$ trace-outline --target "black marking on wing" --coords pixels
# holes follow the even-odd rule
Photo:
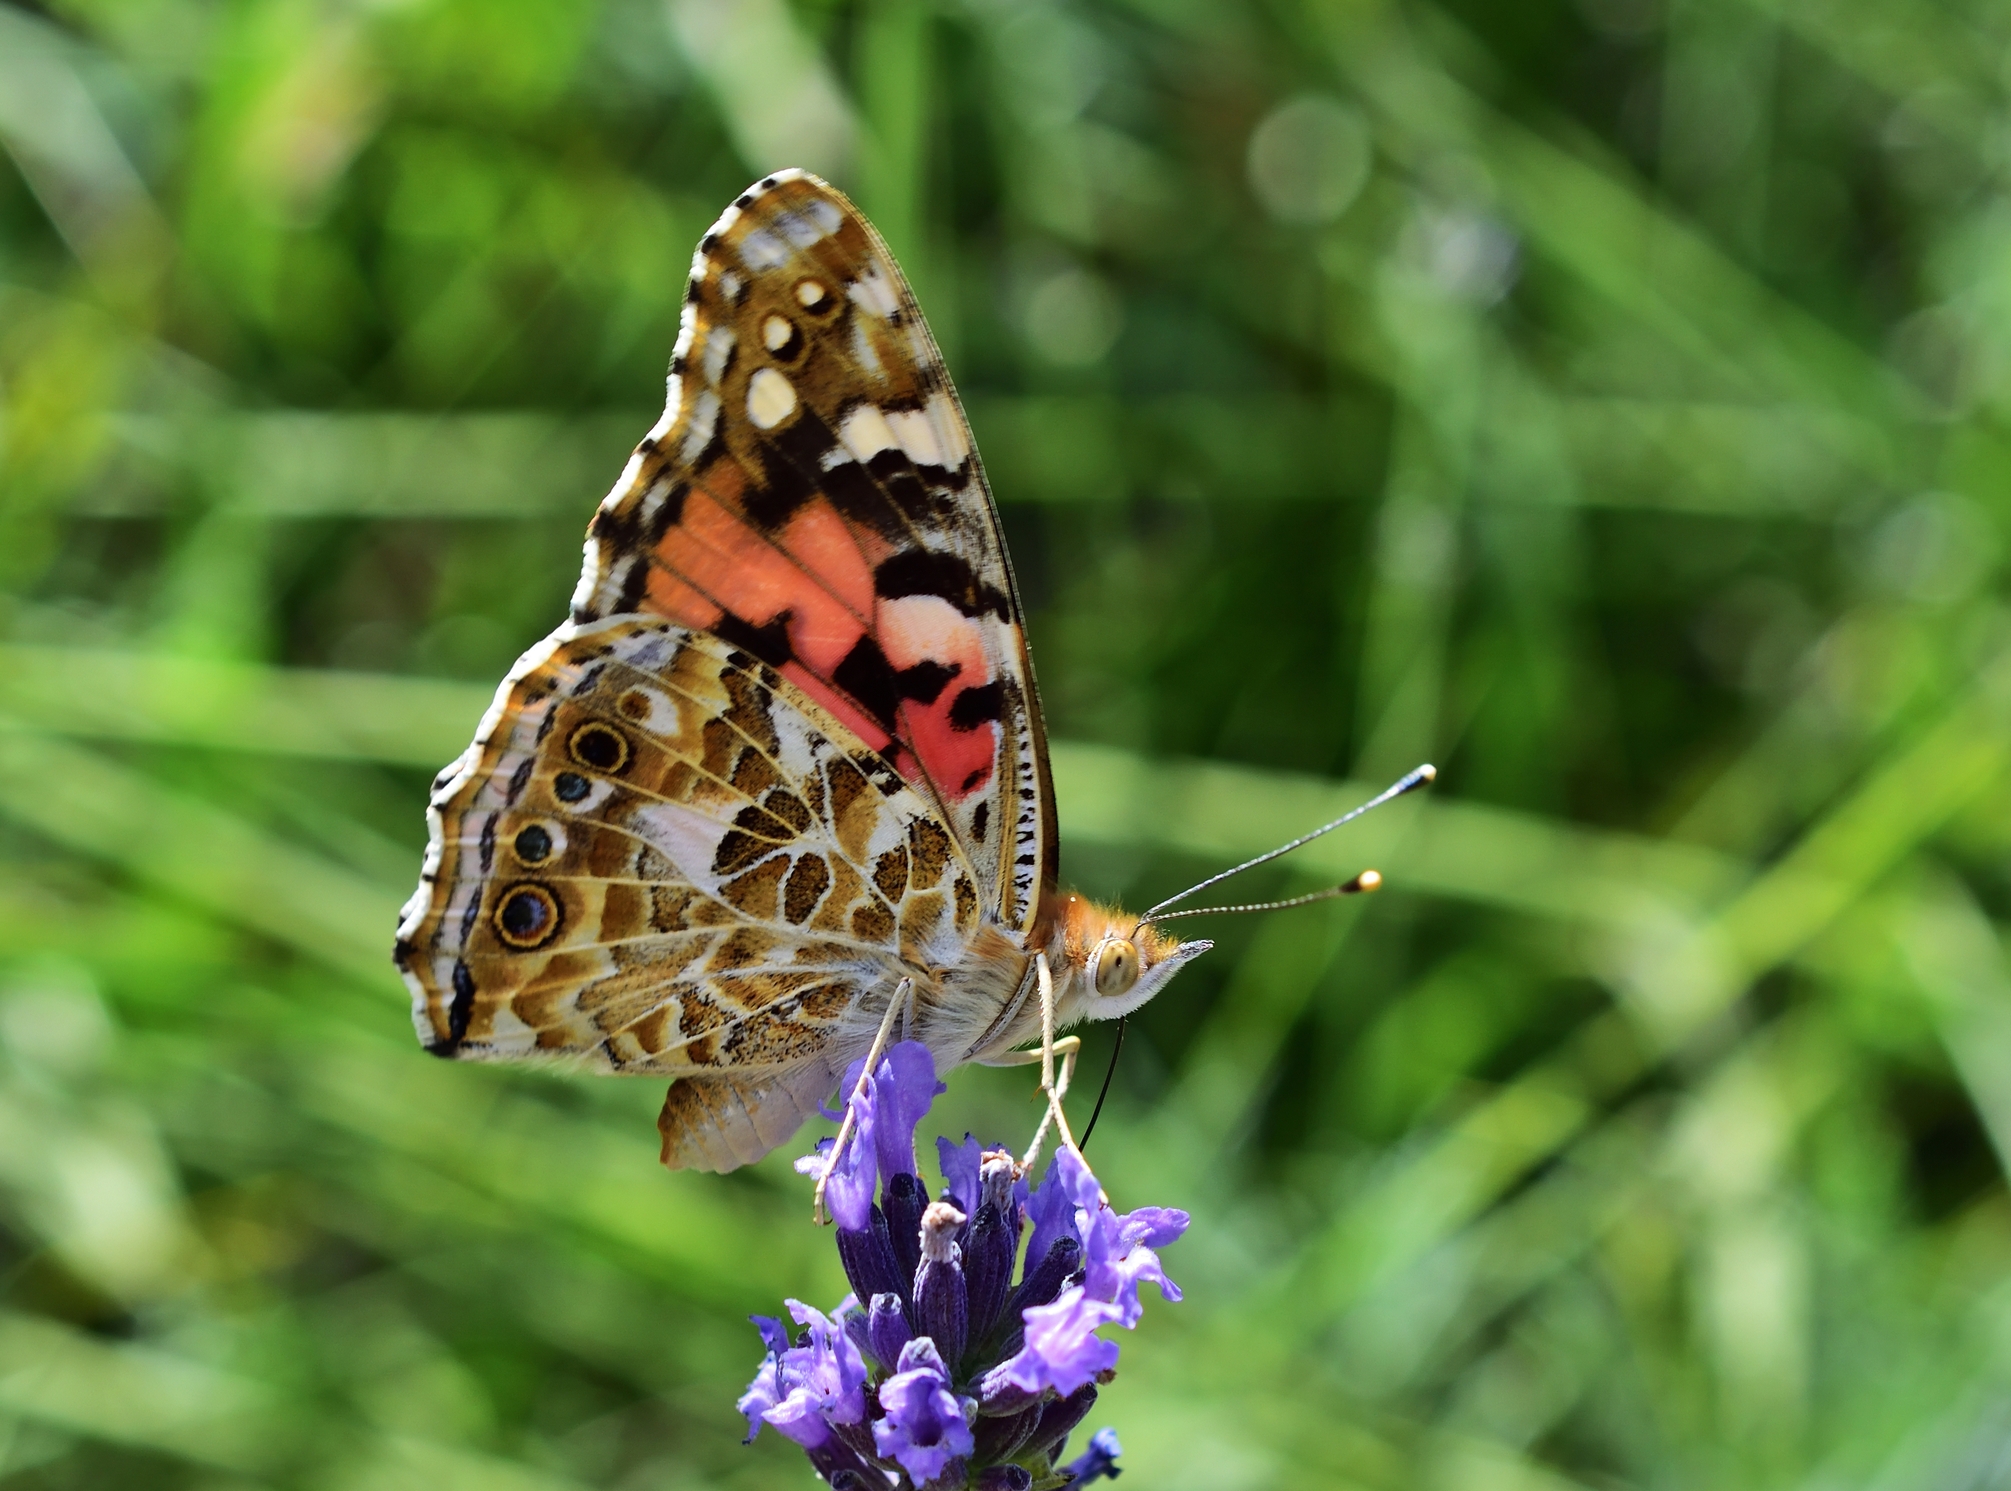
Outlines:
[[[990,613],[1002,621],[1012,621],[1012,611],[1006,595],[980,579],[968,561],[954,553],[915,548],[892,555],[878,566],[874,575],[875,592],[885,600],[921,595],[934,596],[946,600],[966,616],[975,617]]]
[[[472,974],[464,959],[457,959],[452,974],[453,992],[448,1011],[448,1038],[433,1043],[426,1048],[435,1055],[451,1056],[464,1040],[471,1020],[476,989]]]
[[[877,642],[869,632],[863,635],[833,671],[831,680],[845,690],[859,705],[892,735],[901,696],[899,678]]]
[[[897,679],[901,696],[926,706],[934,703],[946,686],[961,674],[962,663],[943,664],[933,659],[926,659],[898,672]]]
[[[966,687],[956,697],[951,705],[948,718],[953,729],[962,732],[970,732],[984,724],[997,722],[1002,716],[1003,691],[999,682],[995,680],[985,684]]]
[[[772,534],[784,527],[790,518],[819,494],[819,485],[814,476],[817,455],[830,446],[828,433],[812,419],[799,417],[787,428],[759,443],[765,458],[760,481],[749,481],[740,500],[750,521],[765,534]]]
[[[535,765],[535,758],[527,757],[513,773],[505,793],[505,806],[512,806],[518,800],[528,783]]]
[[[788,635],[788,626],[793,617],[793,609],[784,609],[764,625],[756,626],[730,612],[724,614],[712,629],[721,639],[762,661],[779,667],[792,660],[793,651]]]

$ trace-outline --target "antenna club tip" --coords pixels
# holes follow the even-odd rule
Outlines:
[[[1350,888],[1357,892],[1364,893],[1376,891],[1383,884],[1383,877],[1376,869],[1367,869],[1358,874],[1351,883]]]
[[[1417,768],[1416,774],[1420,781],[1424,783],[1434,782],[1438,774],[1438,770],[1434,764],[1426,763]]]

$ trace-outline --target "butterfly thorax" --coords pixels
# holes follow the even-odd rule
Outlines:
[[[1115,1018],[1136,1009],[1160,989],[1180,965],[1206,948],[1207,943],[1183,943],[1119,907],[1104,905],[1072,892],[1049,892],[1031,934],[1023,938],[989,921],[971,940],[959,964],[918,982],[918,1026],[911,1031],[951,1062],[995,1061],[1041,1037],[1041,1010],[1035,986],[1034,952],[1045,952],[1054,989],[1056,1030],[1063,1031],[1086,1020]]]

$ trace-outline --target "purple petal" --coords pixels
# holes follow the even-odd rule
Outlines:
[[[1182,1297],[1178,1287],[1166,1276],[1153,1249],[1142,1242],[1131,1241],[1127,1217],[1115,1214],[1106,1207],[1092,1216],[1077,1213],[1084,1235],[1083,1287],[1090,1298],[1116,1304],[1120,1321],[1127,1329],[1135,1326],[1143,1310],[1137,1294],[1140,1283],[1157,1283],[1164,1298],[1175,1302]],[[1169,1221],[1147,1219],[1136,1230],[1143,1233],[1162,1235],[1173,1226]]]
[[[1061,1184],[1077,1207],[1093,1212],[1104,1206],[1101,1187],[1081,1157],[1072,1149],[1063,1146],[1056,1154],[1052,1168],[1059,1174]]]
[[[1117,1321],[1120,1311],[1113,1303],[1090,1299],[1080,1286],[1071,1286],[1051,1304],[1025,1310],[1025,1345],[1006,1367],[1011,1380],[1028,1389],[1052,1388],[1066,1396],[1094,1380],[1098,1374],[1115,1366],[1119,1347],[1094,1335],[1099,1326]]]
[[[789,1333],[778,1318],[754,1315],[748,1318],[756,1327],[764,1344],[772,1355],[778,1356],[791,1348]]]
[[[980,1175],[984,1148],[974,1137],[967,1133],[961,1145],[953,1145],[946,1136],[937,1139],[939,1165],[944,1183],[958,1209],[968,1217],[976,1216],[981,1188]]]
[[[876,1179],[875,1162],[875,1088],[869,1083],[864,1090],[854,1094],[850,1105],[855,1118],[854,1131],[847,1141],[845,1152],[831,1172],[825,1188],[826,1205],[834,1222],[843,1230],[856,1232],[868,1229]]]
[[[1141,1243],[1154,1248],[1167,1246],[1180,1238],[1190,1223],[1189,1214],[1179,1208],[1141,1207],[1118,1217],[1119,1234],[1127,1243]]]
[[[873,1424],[874,1443],[882,1457],[895,1460],[918,1487],[940,1476],[954,1458],[970,1455],[974,1442],[964,1404],[951,1390],[948,1372],[933,1342],[922,1336],[910,1341],[901,1351],[898,1371],[879,1386],[878,1398],[886,1416]]]
[[[778,1358],[771,1354],[762,1363],[749,1387],[736,1404],[737,1410],[747,1417],[748,1429],[745,1442],[751,1443],[757,1435],[766,1414],[780,1402],[786,1391],[781,1383],[781,1371]]]
[[[1047,1257],[1054,1243],[1065,1236],[1081,1242],[1075,1224],[1074,1205],[1063,1186],[1056,1166],[1051,1163],[1038,1186],[1031,1191],[1025,1205],[1025,1214],[1032,1228],[1026,1251],[1029,1268]]]
[[[862,1354],[840,1325],[813,1308],[793,1299],[786,1302],[793,1318],[810,1329],[808,1345],[791,1349],[781,1357],[782,1381],[788,1385],[792,1371],[796,1377],[788,1399],[764,1418],[788,1434],[778,1413],[788,1409],[791,1422],[801,1422],[801,1405],[792,1406],[799,1393],[805,1396],[829,1424],[854,1424],[864,1419],[866,1370]],[[813,1441],[798,1438],[806,1446]]]
[[[875,1073],[873,1082],[880,1121],[875,1136],[879,1171],[883,1179],[902,1173],[917,1173],[914,1139],[915,1130],[936,1096],[948,1089],[937,1081],[933,1056],[925,1045],[916,1041],[903,1041],[888,1049]]]
[[[1083,1163],[1068,1150],[1056,1155],[1055,1169],[1077,1203],[1077,1226],[1084,1246],[1083,1286],[1089,1298],[1117,1305],[1120,1323],[1129,1328],[1135,1326],[1142,1310],[1137,1291],[1143,1281],[1158,1284],[1165,1299],[1178,1300],[1181,1292],[1166,1276],[1150,1243],[1176,1241],[1190,1222],[1186,1213],[1170,1208],[1146,1207],[1127,1214],[1116,1213],[1095,1195],[1093,1178]]]
[[[806,1387],[798,1386],[782,1402],[767,1410],[762,1416],[763,1420],[785,1436],[806,1449],[818,1448],[833,1437],[822,1406],[817,1396]]]

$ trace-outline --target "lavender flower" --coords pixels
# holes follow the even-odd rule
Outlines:
[[[748,1419],[750,1443],[765,1422],[804,1448],[813,1465],[829,1484],[838,1486],[844,1474],[865,1475],[868,1467],[852,1445],[858,1436],[844,1431],[862,1423],[867,1413],[866,1370],[861,1355],[841,1325],[808,1305],[792,1300],[786,1302],[795,1321],[808,1328],[802,1345],[791,1347],[781,1321],[768,1317],[752,1317],[770,1351],[737,1407]]]
[[[917,1486],[938,1480],[953,1459],[971,1454],[974,1443],[969,1421],[976,1416],[976,1402],[952,1392],[950,1374],[930,1337],[912,1339],[901,1351],[894,1373],[878,1387],[878,1400],[886,1415],[873,1424],[874,1441],[881,1455],[897,1462]]]
[[[858,1063],[845,1077],[855,1134],[825,1190],[842,1262],[855,1292],[831,1317],[791,1300],[790,1315],[805,1331],[794,1345],[779,1321],[756,1317],[769,1354],[740,1403],[752,1437],[767,1423],[804,1448],[819,1475],[833,1487],[987,1491],[1020,1491],[1117,1475],[1115,1435],[1102,1429],[1077,1460],[1059,1465],[1069,1435],[1091,1410],[1118,1357],[1118,1345],[1097,1334],[1106,1324],[1133,1328],[1142,1314],[1139,1285],[1153,1282],[1169,1301],[1181,1298],[1155,1251],[1178,1239],[1189,1221],[1185,1212],[1155,1207],[1115,1213],[1077,1150],[1064,1146],[1032,1189],[1007,1150],[938,1140],[943,1198],[932,1203],[916,1169],[914,1133],[941,1087],[926,1047],[910,1041],[891,1047],[862,1089]],[[829,1140],[796,1167],[807,1175],[822,1171]],[[1023,1233],[1027,1241],[1017,1283],[1012,1279]]]

